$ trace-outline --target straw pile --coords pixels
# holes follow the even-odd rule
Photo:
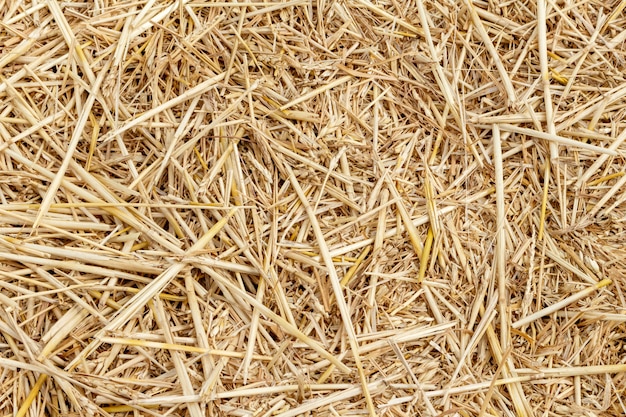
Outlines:
[[[35,416],[307,416],[372,415],[405,416],[576,416],[623,415],[626,365],[625,220],[626,63],[624,1],[593,2],[332,0],[271,2],[105,1],[1,1],[1,9],[0,150],[0,415]]]

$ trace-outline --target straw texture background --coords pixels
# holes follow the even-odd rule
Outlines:
[[[501,416],[623,416],[626,358],[626,179],[624,164],[626,132],[626,1],[332,0],[271,2],[0,0],[0,416]]]

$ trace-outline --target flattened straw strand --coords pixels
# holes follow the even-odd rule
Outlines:
[[[592,284],[599,281],[597,277],[595,272],[591,271],[584,263],[583,261],[574,250],[565,243],[562,243],[557,246],[566,252],[569,256],[580,269],[591,278],[592,278],[594,282],[591,282]]]
[[[252,315],[252,319],[250,325],[249,339],[246,348],[246,352],[242,366],[242,375],[243,383],[247,384],[249,368],[254,355],[253,356],[260,320],[260,313],[259,309],[255,308]],[[265,296],[266,286],[266,280],[262,275],[259,279],[259,283],[257,289],[256,300],[262,305]]]
[[[539,229],[537,237],[538,242],[543,240],[545,228],[546,219],[547,203],[549,191],[549,183],[551,168],[551,164],[550,160],[546,160],[544,168],[544,180],[542,197],[540,211]]]
[[[430,399],[424,395],[424,391],[418,379],[406,359],[397,343],[390,341],[390,345],[397,357],[400,361],[416,386],[418,391],[422,397],[427,409],[431,416],[435,416],[438,414],[436,410],[430,401]]]
[[[286,148],[277,142],[271,143],[276,147],[279,152],[291,158],[310,167],[315,170],[327,174],[336,179],[346,184],[350,184],[359,183],[369,186],[370,183],[357,177],[348,177],[342,174],[330,170],[326,167],[311,160],[309,157],[303,156],[291,150]]]
[[[143,282],[147,281],[145,278],[135,274],[103,267],[87,265],[79,261],[50,259],[48,256],[40,257],[16,254],[11,252],[6,252],[0,251],[0,259],[10,260],[24,264],[32,264],[32,268],[37,268],[33,265],[40,265],[52,269],[56,268],[65,269],[94,274],[100,274],[106,276],[113,274],[118,277]],[[45,269],[41,269],[42,273],[50,275]],[[43,285],[43,283],[37,282],[37,285]],[[86,306],[89,310],[93,307]],[[56,284],[54,288],[60,288]],[[134,289],[128,289],[131,293]],[[98,316],[100,313],[93,312]],[[68,288],[63,285],[62,288]],[[82,301],[76,301],[80,303]]]
[[[21,360],[6,359],[0,357],[0,365],[3,369],[16,370],[26,370],[40,373],[47,370],[46,367],[39,364],[35,364],[19,361]],[[3,336],[8,336],[12,340],[12,337],[6,332],[3,331],[6,329],[2,329],[3,333]]]
[[[201,264],[215,268],[222,269],[234,272],[252,275],[262,275],[262,272],[257,267],[250,266],[243,264],[239,264],[234,262],[224,261],[210,257],[209,255],[198,256],[184,257],[181,261],[194,264]]]
[[[120,310],[121,309],[123,305],[118,303],[107,297],[105,300],[105,304],[109,307],[110,307],[116,310]],[[92,290],[88,290],[89,295],[97,300],[102,300],[104,296],[106,295],[98,291]]]
[[[18,410],[15,417],[25,417],[32,403],[39,393],[40,390],[44,383],[46,382],[48,375],[44,374],[40,374],[40,375],[26,398],[23,403]]]
[[[10,136],[10,140],[4,141],[0,146],[0,152],[7,148],[11,145],[20,141],[23,139],[28,137],[34,133],[40,131],[44,127],[52,124],[67,114],[63,111],[60,111],[42,119],[38,122],[32,125],[18,134],[14,136]],[[0,80],[6,81],[5,79],[0,76]]]
[[[0,293],[0,303],[6,311],[10,313],[16,310],[19,310],[20,306],[18,302],[21,298],[34,297],[41,299],[46,298],[39,296],[39,293],[32,293],[25,296],[19,296],[10,298],[2,293]],[[54,303],[54,299],[48,299],[47,303],[48,302]]]
[[[614,88],[607,92],[580,106],[575,106],[575,108],[567,112],[563,112],[560,116],[561,123],[558,124],[557,131],[561,131],[575,125],[580,122],[587,122],[590,117],[598,112],[599,107],[603,106],[607,107],[622,99],[626,93],[626,85],[620,83]]]
[[[510,336],[509,331],[508,303],[509,299],[507,292],[506,261],[506,244],[505,225],[506,219],[505,208],[504,179],[500,129],[497,124],[492,127],[493,157],[495,171],[496,203],[496,241],[495,262],[496,266],[495,271],[497,278],[500,320],[500,341],[503,351],[508,345]]]
[[[397,344],[407,343],[411,343],[424,338],[445,334],[450,329],[458,325],[457,321],[451,321],[441,324],[422,326],[413,326],[412,328],[406,329],[403,334],[395,334],[383,339],[376,339],[370,343],[360,346],[359,353],[362,355],[383,349],[388,345],[391,338]]]
[[[418,282],[421,283],[423,282],[428,264],[428,262],[434,237],[432,226],[428,228],[428,230],[426,239],[420,260],[420,265],[418,275]]]
[[[52,353],[63,340],[89,315],[89,311],[82,308],[78,305],[76,305],[66,312],[50,329],[42,338],[42,341],[46,342],[46,344],[38,355],[37,360],[42,361],[51,355]]]
[[[59,289],[66,289],[65,293],[76,305],[80,306],[95,318],[96,318],[102,323],[106,323],[106,317],[101,313],[86,300],[67,288],[58,278],[43,268],[34,265],[30,265],[24,261],[24,265],[30,268],[35,273]]]
[[[566,138],[555,134],[542,132],[535,130],[504,123],[498,124],[499,128],[503,131],[522,134],[539,139],[542,139],[555,142],[566,146],[570,146],[603,154],[617,156],[618,154],[612,147],[606,148],[588,144],[588,143]]]
[[[336,249],[330,251],[331,256],[334,257],[340,256],[345,254],[365,247],[373,244],[375,238],[367,238],[369,239],[364,239],[354,244],[342,246]],[[419,226],[429,223],[430,219],[428,215],[423,215],[412,220],[408,217],[407,221],[414,226],[415,230]],[[385,234],[385,239],[392,237],[398,233],[406,230],[406,222],[401,225],[388,230]],[[440,216],[451,212],[457,209],[457,206],[448,206],[437,211]],[[418,240],[417,246],[421,247],[421,242]],[[392,192],[396,187],[389,187]],[[400,204],[397,205],[399,212],[400,210]]]
[[[28,64],[29,70],[21,69],[15,72],[12,76],[5,80],[0,83],[0,93],[5,92],[9,85],[13,85],[19,81],[30,72],[32,72],[32,69],[41,66],[45,62],[49,60],[53,57],[60,62],[63,61],[67,61],[68,55],[67,53],[59,58],[57,58],[54,54],[63,48],[63,44],[62,40],[58,40],[56,45],[45,53],[40,56],[36,57],[33,61]]]
[[[416,226],[411,219],[409,213],[404,205],[404,201],[397,190],[395,185],[388,175],[385,175],[385,181],[389,190],[390,190],[396,202],[396,206],[403,222],[404,228],[407,232],[413,248],[419,260],[423,250],[422,243],[419,237],[419,234]],[[430,217],[428,217],[428,221],[431,221]]]
[[[608,207],[604,210],[602,214],[603,216],[607,216],[614,210],[623,206],[623,203],[626,202],[626,193],[621,193],[621,195]]]
[[[196,108],[200,100],[200,96],[195,96],[192,100],[177,128],[169,142],[166,152],[162,159],[161,164],[156,174],[152,178],[150,188],[154,187],[159,181],[168,166],[168,163],[177,144],[185,134],[189,127],[189,121],[193,115]]]
[[[135,127],[166,110],[171,108],[206,92],[213,87],[225,77],[226,73],[220,73],[202,82],[184,93],[169,100],[133,119],[117,129],[107,134],[101,141],[105,141],[116,136],[120,135],[130,129]]]
[[[439,235],[440,226],[439,225],[439,220],[437,216],[436,204],[435,197],[435,193],[432,182],[431,176],[432,174],[429,167],[427,165],[424,174],[424,186],[428,212],[430,219],[430,226],[432,230],[434,236],[436,239]]]
[[[134,412],[139,409],[137,406],[127,405],[113,405],[109,406],[102,407],[102,410],[108,413]],[[144,408],[157,408],[163,405],[163,403],[151,405],[143,405]]]
[[[257,6],[263,5],[268,7],[260,8],[256,10],[246,12],[246,17],[248,18],[256,16],[263,14],[267,14],[276,11],[287,8],[304,4],[307,4],[307,0],[291,0],[291,1],[276,3],[275,4],[269,3],[258,3],[250,2],[250,4]],[[220,4],[226,5],[221,7],[247,7],[248,2],[235,3],[225,2]],[[203,3],[203,8],[205,4],[210,7],[217,7],[217,4],[211,3]],[[225,21],[226,24],[233,23],[233,21],[229,21]]]
[[[453,395],[465,394],[487,389],[493,384],[495,386],[509,385],[515,383],[534,381],[537,383],[542,383],[538,380],[545,379],[543,383],[548,384],[555,383],[549,378],[561,378],[577,376],[588,376],[602,374],[618,374],[626,372],[626,364],[616,364],[612,365],[598,365],[569,367],[551,368],[537,368],[533,369],[527,368],[517,368],[516,372],[522,376],[512,377],[507,377],[493,381],[489,381],[465,385],[448,389],[443,389],[430,391],[426,391],[425,394],[428,398],[445,396],[446,394]]]
[[[343,287],[347,286],[350,281],[355,274],[359,267],[367,256],[371,250],[371,246],[366,246],[357,259],[354,263],[346,273],[340,282]]]
[[[593,181],[588,182],[586,186],[595,186],[600,184],[604,182],[610,181],[610,180],[624,176],[626,172],[622,171],[604,176]]]
[[[575,302],[592,294],[596,291],[611,284],[613,280],[609,279],[603,279],[603,280],[560,301],[550,306],[536,312],[524,318],[517,321],[512,324],[512,328],[518,328],[558,311]]]
[[[498,364],[504,363],[504,367],[502,368],[502,372],[505,378],[513,377],[517,377],[517,374],[510,356],[504,357],[502,348],[492,326],[488,324],[486,333],[488,342],[492,352]],[[518,416],[526,417],[527,416],[532,416],[532,410],[530,406],[519,381],[513,380],[506,386],[510,394]],[[486,314],[484,307],[481,302],[480,308],[483,315]]]
[[[162,416],[164,414],[159,414],[150,411],[147,407],[155,407],[153,406],[161,407],[175,405],[181,405],[192,402],[196,403],[201,402],[203,397],[200,395],[195,394],[191,395],[185,395],[180,394],[176,395],[152,396],[130,400],[118,398],[118,401],[133,407],[131,411],[143,411],[144,413],[148,413],[156,417]],[[101,409],[105,411],[105,408]]]
[[[125,20],[120,33],[113,57],[112,70],[118,69],[117,77],[118,81],[116,84],[116,93],[119,94],[119,87],[121,83],[122,67],[122,61],[128,53],[130,40],[129,34],[133,26],[133,19],[129,18]],[[137,11],[137,5],[133,5],[128,8],[128,13],[131,15]],[[117,102],[115,112],[119,110]]]
[[[74,158],[74,153],[83,134],[84,129],[88,119],[91,114],[91,110],[99,93],[100,87],[105,78],[108,73],[108,66],[111,62],[107,61],[104,68],[101,70],[91,88],[90,94],[83,107],[82,112],[73,130],[73,134],[68,146],[61,165],[47,190],[45,195],[41,203],[40,209],[33,224],[33,228],[37,229],[43,218],[47,213],[52,202],[56,196],[59,187],[71,162]],[[54,0],[50,2],[56,4]]]
[[[539,378],[539,374],[535,375],[529,375],[514,377],[507,377],[500,379],[464,385],[447,389],[442,389],[430,391],[426,391],[425,395],[430,398],[437,397],[441,397],[447,395],[456,395],[470,393],[474,393],[483,390],[487,390],[492,386],[500,386],[516,383],[532,381]]]
[[[365,322],[369,324],[369,332],[377,332],[377,304],[376,295],[378,288],[378,274],[380,265],[377,261],[372,270],[373,274],[370,281],[370,287],[368,293],[368,305],[370,309],[367,321]],[[385,209],[380,212],[376,226],[376,233],[373,248],[373,256],[378,258],[383,247],[385,228],[386,230],[387,216],[387,210]],[[389,198],[389,189],[384,189],[381,194],[379,201],[379,205],[385,206]],[[341,286],[344,287],[343,283]],[[340,284],[344,281],[342,280]]]
[[[585,173],[580,176],[576,182],[575,187],[576,189],[580,189],[584,183],[588,182],[591,177],[604,165],[609,157],[606,153],[598,157],[596,161],[592,164],[590,168],[585,171]],[[624,141],[626,141],[626,128],[622,130],[622,131],[617,138],[613,141],[609,147],[609,149],[614,151],[619,148]]]
[[[389,13],[374,4],[368,0],[354,0],[359,4],[363,6],[369,10],[383,17],[400,26],[413,32],[413,33],[423,35],[423,30]]]
[[[455,369],[450,379],[450,384],[453,384],[460,372],[470,354],[474,353],[474,349],[484,335],[487,330],[487,327],[490,326],[497,312],[496,307],[498,300],[497,296],[492,298],[481,320],[474,331],[472,336],[466,347],[463,351]],[[447,395],[443,397],[447,399]]]
[[[173,3],[159,12],[158,8],[154,8],[147,4],[142,8],[142,13],[138,14],[133,21],[132,26],[134,30],[129,37],[131,39],[136,39],[144,32],[156,25],[171,14],[176,9],[185,5],[190,0],[180,0],[182,1]],[[148,12],[155,10],[158,12],[151,14],[153,16],[147,16]],[[151,0],[147,3],[154,3],[156,2]]]
[[[550,74],[548,66],[548,59],[546,25],[546,16],[547,0],[538,0],[537,7],[537,23],[538,27],[537,36],[542,83],[544,91],[544,103],[546,118],[547,130],[550,135],[555,135],[556,131],[554,121],[552,98],[550,86]],[[550,150],[550,158],[552,162],[558,158],[558,148],[555,142],[550,142],[549,146]]]
[[[423,285],[423,295],[426,300],[428,307],[431,311],[433,317],[438,324],[444,324],[449,322],[442,313],[438,303],[434,295],[433,296],[433,291],[429,285]],[[458,345],[456,335],[449,333],[445,335],[447,343],[452,354],[458,359],[461,355],[460,349]]]
[[[346,152],[341,153],[340,165],[344,175],[350,178],[350,166],[348,161]],[[345,187],[348,199],[352,201],[356,200],[356,195],[353,183],[345,183]],[[356,210],[361,213],[361,208],[357,209],[352,209],[353,215]]]
[[[219,279],[221,284],[228,288],[229,291],[245,300],[252,306],[259,309],[263,315],[274,321],[278,325],[286,332],[307,345],[325,359],[326,359],[344,373],[349,373],[351,369],[344,364],[334,355],[326,351],[320,344],[306,336],[295,326],[259,302],[253,297],[242,290],[235,285],[228,279],[221,276],[214,271],[204,266],[200,265],[196,266],[201,270],[211,274],[212,278]]]
[[[31,15],[46,7],[47,7],[46,3],[40,3],[32,6],[25,10],[21,13],[16,14],[8,20],[3,21],[3,24],[8,26],[14,24],[18,22],[26,17]],[[46,27],[48,23],[41,23],[39,27]]]
[[[179,350],[172,350],[170,353],[172,361],[174,362],[174,368],[184,396],[192,396],[196,394],[190,378],[188,370],[184,363],[183,356]],[[163,333],[166,343],[171,346],[175,345],[173,336],[169,325],[169,321],[162,302],[158,297],[149,301],[148,305],[152,307],[151,309],[155,312],[154,316],[158,326]],[[200,407],[199,401],[189,401],[186,405],[191,417],[202,417],[203,413]]]
[[[89,172],[90,171],[92,159],[97,145],[97,141],[99,134],[100,130],[100,126],[98,122],[92,112],[90,112],[89,117],[92,127],[92,131],[91,140],[88,153],[87,160],[85,164],[85,170]]]
[[[481,20],[480,17],[476,11],[476,8],[471,0],[464,0],[465,4],[472,20],[474,26],[477,30],[480,37],[489,53],[494,61],[508,98],[509,104],[516,105],[517,101],[516,93],[508,73],[501,60],[497,50],[494,45]]]
[[[335,367],[332,363],[320,376],[317,381],[318,384],[324,384],[325,382],[331,375],[334,372],[335,368]]]
[[[44,224],[47,229],[66,235],[74,237],[79,240],[88,241],[88,240],[66,231],[66,228],[70,228],[76,231],[110,231],[112,226],[102,223],[93,223],[80,221],[60,220],[47,220]],[[0,208],[0,215],[3,215],[3,221],[9,222],[13,225],[19,225],[24,226],[34,224],[34,216],[28,217],[17,214],[18,213],[22,213],[25,211],[7,211]],[[32,244],[24,244],[25,247],[32,246]],[[93,242],[88,243],[93,245]]]
[[[288,174],[291,185],[298,195],[301,202],[307,213],[319,247],[321,257],[324,262],[341,315],[345,330],[347,334],[354,357],[355,364],[361,382],[363,394],[365,398],[370,415],[375,417],[376,413],[371,396],[369,392],[367,382],[358,352],[358,343],[349,310],[346,303],[340,281],[322,231],[318,222],[316,216],[292,169],[288,164],[283,164]]]
[[[612,197],[617,193],[623,189],[624,184],[626,184],[626,176],[622,176],[610,189],[609,191],[605,193],[603,197],[597,202],[589,212],[587,216],[591,217],[595,216]]]
[[[246,349],[246,353],[241,368],[243,371],[243,380],[244,386],[247,382],[249,368],[253,357],[260,319],[260,310],[255,308],[253,312],[250,327],[250,332],[248,337],[249,341]],[[257,301],[262,304],[264,299],[267,282],[264,276],[274,273],[271,263],[271,259],[273,259],[275,250],[274,245],[268,245],[263,261],[263,270],[267,273],[260,276],[257,292]],[[270,228],[270,241],[275,243],[278,228],[277,221],[277,211],[275,206],[272,211],[272,216]],[[274,276],[274,286],[281,285]],[[279,292],[283,293],[282,288]]]
[[[582,407],[582,397],[581,376],[576,376],[572,379],[574,379],[574,401],[577,406]],[[576,335],[574,338],[573,348],[576,349],[576,354],[574,358],[573,365],[576,366],[580,366],[580,350],[581,340],[580,335]]]
[[[430,55],[430,57],[433,61],[435,79],[446,101],[447,106],[459,128],[461,129],[464,141],[469,147],[476,159],[480,162],[480,158],[473,142],[469,140],[465,126],[460,113],[459,104],[454,92],[455,91],[450,84],[437,55],[437,50],[431,36],[427,12],[423,4],[423,0],[417,0],[416,4],[420,21],[422,26]]]
[[[110,337],[109,336],[101,338],[103,343],[114,344],[118,344],[130,346],[137,346],[184,352],[205,354],[214,356],[218,356],[243,359],[246,353],[244,352],[206,348],[189,345],[184,345],[171,342],[159,342],[146,340],[134,339],[122,337]],[[271,356],[259,355],[255,355],[252,356],[254,360],[265,361],[269,361],[273,359]]]
[[[122,326],[143,307],[156,295],[160,293],[184,268],[186,264],[179,262],[172,265],[156,278],[152,281],[138,293],[134,295],[130,301],[123,305],[123,309],[119,310],[109,323],[94,335],[94,340],[82,350],[68,366],[67,369],[71,370],[75,367],[101,345],[100,339],[105,336],[107,332],[118,329]],[[225,226],[227,222],[237,209],[233,209],[219,221],[201,238],[191,247],[187,253],[192,254],[204,250],[207,245],[220,230]]]
[[[521,374],[525,374],[532,375],[537,374],[541,376],[547,376],[559,378],[567,377],[580,376],[603,374],[620,374],[626,372],[626,364],[610,364],[608,365],[600,365],[578,366],[570,367],[548,368],[529,369],[519,368],[516,370]]]
[[[87,311],[77,306],[75,306],[66,313],[61,320],[56,323],[44,337],[44,340],[49,339],[45,346],[39,354],[37,360],[45,363],[48,357],[54,350],[71,332],[75,330],[76,325],[88,315]],[[22,417],[26,415],[27,411],[47,379],[48,374],[40,374],[36,382],[31,391],[18,411],[16,416]]]
[[[529,375],[505,379],[498,379],[494,382],[488,381],[480,383],[465,385],[449,389],[423,392],[429,398],[445,395],[448,391],[453,394],[465,393],[474,390],[487,389],[491,383],[497,386],[507,384],[513,382],[525,382],[539,379],[545,376],[542,372],[529,369],[522,370]],[[294,392],[302,388],[295,384],[286,384],[277,386],[252,388],[242,388],[221,392],[215,395],[215,399],[226,399],[242,397],[250,397],[268,394]],[[312,392],[324,392],[351,389],[354,385],[345,383],[335,383],[333,384],[311,384],[307,386]],[[418,384],[407,384],[387,382],[388,386],[393,389],[415,389]],[[620,368],[624,368],[624,364],[619,366],[613,366],[609,373],[618,373]],[[396,341],[390,341],[388,345],[397,345]],[[603,373],[600,369],[596,370],[595,369],[590,372]],[[580,372],[578,368],[563,368],[570,369]],[[370,387],[376,383],[370,383]],[[468,386],[473,389],[467,389]],[[561,368],[553,368],[556,370]]]
[[[555,314],[560,317],[571,318],[577,317],[578,318],[591,320],[598,321],[607,321],[619,323],[626,323],[626,314],[613,313],[598,311],[599,312],[589,311],[560,311]]]
[[[622,0],[618,6],[614,7],[612,12],[611,13],[606,19],[601,28],[598,33],[601,34],[605,31],[609,24],[611,24],[622,12],[626,6],[626,0]]]
[[[74,51],[79,64],[90,84],[96,84],[96,78],[85,55],[72,30],[71,26],[68,22],[57,0],[47,0],[46,2],[51,14],[56,21],[60,31],[70,51]],[[92,90],[92,94],[96,93]]]
[[[577,268],[573,265],[565,258],[561,254],[558,247],[549,233],[544,233],[544,243],[545,241],[544,250],[546,255],[551,259],[556,262],[559,266],[572,273],[576,276],[584,280],[588,283],[594,285],[598,282],[594,277],[589,275]]]
[[[350,399],[364,392],[361,386],[356,386],[333,394],[310,400],[292,409],[280,414],[280,417],[294,417],[302,415],[306,415],[307,412],[321,409],[327,405]],[[367,392],[376,391],[383,387],[386,381],[380,380],[369,383],[367,386]]]
[[[329,83],[311,91],[284,105],[279,108],[280,111],[284,111],[289,108],[306,101],[324,92],[332,89],[353,79],[353,77],[349,75],[335,80]]]

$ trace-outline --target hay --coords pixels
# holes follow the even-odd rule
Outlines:
[[[385,415],[461,416],[620,415],[625,414],[626,255],[624,170],[626,95],[625,1],[589,2],[329,0],[272,2],[127,1],[47,2],[0,1],[0,172],[0,415],[294,416]]]

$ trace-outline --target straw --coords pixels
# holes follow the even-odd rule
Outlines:
[[[624,226],[626,211],[624,156],[626,150],[625,1],[599,2],[330,0],[242,1],[165,0],[69,2],[53,1],[7,2],[0,7],[0,322],[0,415],[218,416],[477,415],[625,415],[622,328],[626,322]]]
[[[543,317],[558,311],[571,304],[583,298],[587,297],[595,291],[596,291],[611,284],[613,282],[609,279],[605,279],[592,286],[578,292],[550,306],[536,312],[526,317],[515,322],[510,325],[514,328],[519,328]]]

